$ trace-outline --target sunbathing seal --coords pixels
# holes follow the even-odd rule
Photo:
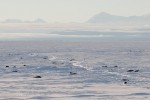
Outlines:
[[[43,78],[40,76],[36,76],[33,78]]]
[[[14,66],[12,72],[18,72],[16,66]]]
[[[70,75],[76,75],[78,73],[70,72]]]
[[[6,66],[4,67],[8,67],[10,66]]]
[[[129,70],[126,72],[133,72],[135,70]]]

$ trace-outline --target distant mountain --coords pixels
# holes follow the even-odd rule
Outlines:
[[[150,22],[150,14],[141,16],[132,16],[126,17],[122,16],[112,15],[108,13],[103,12],[101,13],[100,13],[96,15],[95,15],[87,21],[90,23],[96,23],[111,22]]]
[[[33,21],[35,23],[45,23],[47,22],[42,19],[39,18]]]
[[[19,19],[7,19],[1,23],[45,23],[47,22],[42,19],[39,18],[33,21],[23,21]]]
[[[19,19],[6,19],[6,20],[1,23],[23,23],[23,21]]]

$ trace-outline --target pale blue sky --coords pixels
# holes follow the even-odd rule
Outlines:
[[[139,15],[149,14],[150,12],[150,0],[0,0],[0,21],[7,19],[16,19],[29,20],[33,20],[37,18],[41,18],[49,22],[82,22],[86,21],[92,16],[98,13],[103,12],[107,12],[113,14],[126,16]]]

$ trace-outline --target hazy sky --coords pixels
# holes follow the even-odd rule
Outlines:
[[[0,21],[7,19],[16,19],[29,20],[33,20],[37,18],[41,18],[49,22],[82,22],[86,21],[92,16],[98,13],[103,12],[107,12],[113,14],[126,16],[137,15],[149,14],[150,12],[150,0],[0,0]]]

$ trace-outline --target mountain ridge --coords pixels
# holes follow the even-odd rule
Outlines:
[[[46,23],[46,21],[40,18],[39,18],[37,19],[36,19],[32,21],[25,21],[18,19],[7,19],[1,22],[0,23]]]
[[[96,23],[111,22],[124,22],[128,21],[133,22],[140,22],[138,21],[142,22],[140,21],[144,22],[148,22],[146,21],[150,22],[150,14],[138,16],[130,16],[126,17],[126,16],[113,15],[105,12],[100,12],[102,13],[97,14],[90,18],[87,22],[90,23]]]

